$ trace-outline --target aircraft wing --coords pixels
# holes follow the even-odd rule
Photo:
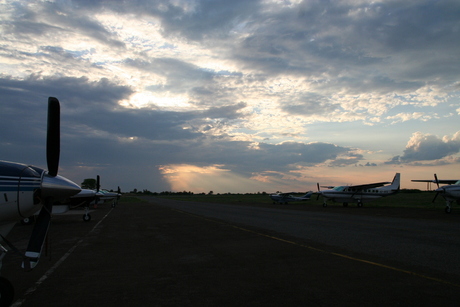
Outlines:
[[[387,184],[389,184],[392,182],[379,182],[377,183],[372,183],[368,184],[358,185],[347,186],[347,188],[352,188],[362,190],[374,188],[383,186]]]
[[[274,193],[281,196],[288,196],[292,194],[297,194],[294,192],[291,192],[287,193]]]
[[[413,182],[430,182],[435,183],[437,182],[441,184],[453,184],[457,182],[459,180],[436,180],[438,181],[434,180],[410,180]]]

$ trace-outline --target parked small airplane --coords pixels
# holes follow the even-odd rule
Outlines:
[[[82,207],[86,210],[83,216],[83,221],[87,222],[91,220],[90,209],[89,210],[90,203],[97,199],[97,195],[96,191],[88,189],[82,189],[79,193],[70,197],[59,202],[55,202],[53,205],[51,214],[56,215],[66,214],[70,210]],[[34,223],[38,214],[37,211],[34,215],[25,218],[20,221],[24,225],[29,225]]]
[[[46,155],[48,171],[26,164],[4,161],[0,161],[0,218],[0,264],[7,252],[16,248],[5,238],[16,223],[22,219],[40,211],[31,235],[22,266],[27,270],[34,268],[38,263],[49,226],[54,203],[70,197],[80,192],[80,187],[70,180],[58,175],[60,148],[60,105],[58,99],[50,97],[48,101],[48,113]],[[0,276],[0,306],[9,306],[14,298],[14,288],[6,278]]]
[[[100,177],[101,176],[97,175],[97,180],[96,189],[97,187],[96,194],[96,198],[94,202],[92,202],[95,206],[97,205],[99,201],[106,202],[112,200],[114,200],[111,207],[115,207],[116,203],[117,205],[119,200],[122,194],[121,195],[121,190],[119,186],[117,192],[112,192],[105,190],[101,190],[100,187]]]
[[[436,194],[432,202],[434,202],[439,194],[446,200],[446,204],[445,213],[451,213],[452,207],[452,202],[456,201],[460,206],[460,180],[438,180],[437,176],[438,175],[434,174],[434,180],[410,180],[413,182],[424,182],[431,183],[433,182],[437,184]],[[449,184],[444,186],[439,186],[440,182],[441,183]]]
[[[293,196],[292,193],[277,193],[269,195],[271,199],[272,199],[274,204],[276,203],[283,204],[281,203],[288,204],[288,202],[305,201],[310,200],[310,196],[314,193],[310,191],[305,194],[305,195],[298,197]]]
[[[368,201],[395,194],[400,190],[400,173],[397,172],[392,182],[382,182],[358,185],[346,186],[334,186],[336,187],[327,186],[328,189],[321,191],[319,183],[317,184],[318,188],[318,196],[323,195],[323,207],[327,207],[327,200],[329,199],[335,202],[342,202],[344,207],[348,206],[348,202],[357,202],[358,207],[362,207],[364,201]],[[391,185],[384,186],[389,183]]]

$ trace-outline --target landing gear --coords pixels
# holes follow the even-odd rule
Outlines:
[[[362,207],[363,205],[364,204],[360,201],[358,201],[357,205],[358,207]]]
[[[14,289],[10,281],[3,277],[0,277],[0,306],[10,306],[14,298]]]
[[[343,207],[347,207],[348,205],[347,201],[346,203],[345,201],[343,204]]]
[[[325,201],[323,204],[323,207],[327,207],[327,203]]]
[[[28,225],[33,224],[35,220],[35,216],[33,214],[32,216],[22,219],[21,222],[22,225]]]
[[[451,207],[452,201],[446,201],[446,205],[445,212],[447,213],[451,213]]]
[[[89,203],[85,208],[85,214],[83,216],[83,221],[85,222],[89,222],[91,219],[91,215],[89,214],[90,210],[89,207]]]

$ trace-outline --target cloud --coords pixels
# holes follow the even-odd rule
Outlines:
[[[452,159],[448,157],[460,153],[460,130],[451,137],[446,135],[442,139],[434,135],[418,132],[414,133],[408,142],[402,156],[394,156],[391,160],[386,163],[390,164],[395,164],[431,161],[444,164],[449,160],[454,163],[458,162],[458,159]]]
[[[0,6],[2,44],[0,48],[0,65],[1,129],[8,132],[0,137],[2,159],[41,163],[46,126],[46,101],[48,96],[57,96],[62,104],[62,168],[81,174],[90,168],[108,172],[115,182],[117,168],[130,175],[137,174],[136,180],[140,183],[164,176],[157,168],[183,165],[201,170],[218,165],[217,176],[231,173],[244,182],[248,178],[297,181],[299,168],[317,168],[329,172],[355,166],[374,166],[390,158],[390,163],[457,163],[458,136],[440,139],[434,133],[451,133],[458,121],[458,74],[460,62],[458,32],[460,3],[453,1],[303,1],[232,1],[220,0],[98,1],[77,0],[73,1],[3,2]],[[391,157],[407,143],[406,129],[420,130],[419,125],[442,119],[429,134],[413,135],[402,155]],[[375,137],[383,128],[389,143]],[[167,187],[170,181],[156,180],[156,186]],[[177,175],[185,168],[176,168]]]
[[[99,22],[83,11],[77,10],[75,6],[67,5],[61,2],[44,2],[29,8],[27,5],[16,5],[12,14],[16,16],[13,22],[8,23],[8,32],[13,33],[19,36],[45,36],[51,34],[64,37],[70,35],[83,35],[88,36],[99,42],[106,44],[113,48],[124,48],[125,44],[119,40]]]
[[[396,115],[392,116],[389,116],[385,119],[388,119],[393,120],[392,124],[399,122],[403,122],[411,120],[420,120],[425,122],[430,120],[433,117],[425,115],[423,112],[414,112],[412,113],[400,113]]]

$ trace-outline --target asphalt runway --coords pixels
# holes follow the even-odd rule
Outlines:
[[[11,253],[3,261],[2,275],[12,282],[16,290],[14,306],[241,306],[318,305],[365,306],[431,306],[435,305],[458,306],[460,299],[460,272],[458,260],[460,245],[459,221],[433,221],[387,217],[357,216],[327,212],[317,212],[184,202],[151,198],[147,198],[142,203],[122,203],[114,209],[105,204],[94,211],[90,222],[84,223],[81,218],[82,214],[53,216],[46,252],[35,270],[25,273],[20,268],[21,256]],[[21,250],[25,249],[32,226],[17,225],[8,237]]]

